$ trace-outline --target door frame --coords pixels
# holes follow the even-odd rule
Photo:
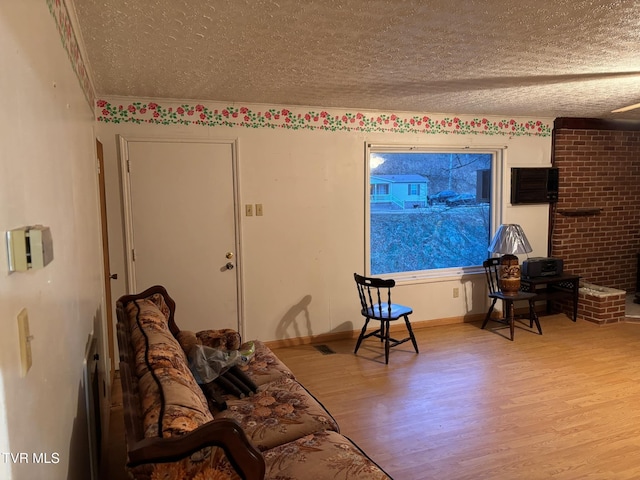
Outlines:
[[[100,229],[102,253],[102,274],[103,298],[100,331],[96,332],[96,326],[94,321],[94,331],[87,344],[87,348],[96,348],[95,339],[101,340],[97,352],[103,352],[104,358],[94,358],[94,351],[89,355],[85,351],[85,360],[92,358],[98,363],[98,383],[99,421],[102,426],[109,425],[111,418],[111,396],[117,368],[116,361],[116,343],[113,320],[110,260],[110,250],[108,238],[108,227],[105,172],[104,151],[103,144],[99,137],[94,135],[98,191],[98,211],[100,218]],[[96,468],[101,469],[107,461],[106,455],[109,438],[109,428],[102,428],[100,441],[101,451],[96,453],[100,461]],[[91,391],[91,385],[85,381],[85,388]],[[92,476],[96,473],[92,464]]]
[[[106,189],[104,171],[104,152],[102,142],[96,137],[96,156],[98,164],[98,172],[99,194],[102,248],[103,258],[103,281],[105,301],[105,309],[107,328],[107,334],[110,376],[110,380],[109,384],[113,383],[116,368],[115,361],[115,347],[114,343],[115,339],[114,334],[112,308],[111,275],[110,267],[107,214]]]
[[[137,293],[132,290],[135,283],[135,271],[133,259],[134,244],[133,235],[133,219],[131,197],[131,189],[129,173],[129,143],[194,143],[224,145],[229,145],[231,149],[234,212],[235,248],[236,256],[235,260],[236,266],[235,270],[236,278],[238,327],[241,337],[245,334],[243,271],[242,239],[238,155],[238,139],[208,139],[168,137],[141,137],[117,135],[118,139],[121,175],[121,190],[123,211],[125,250],[124,254],[126,269],[126,291],[130,294]]]

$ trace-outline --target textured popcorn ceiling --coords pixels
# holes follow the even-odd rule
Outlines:
[[[629,0],[602,1],[590,0],[368,0],[73,0],[88,64],[98,95],[165,98],[404,111],[564,117],[600,117],[640,119],[640,109],[624,114],[610,114],[611,109],[640,102],[640,2]]]

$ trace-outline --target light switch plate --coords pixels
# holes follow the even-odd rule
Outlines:
[[[28,313],[26,308],[23,308],[18,315],[18,323],[20,346],[21,363],[22,369],[21,374],[24,378],[32,365],[32,355],[30,341],[31,343],[32,336],[30,335],[29,326]]]

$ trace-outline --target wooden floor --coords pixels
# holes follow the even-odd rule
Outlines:
[[[385,365],[381,343],[374,338],[364,341],[357,356],[353,354],[354,340],[326,342],[336,354],[324,354],[311,345],[278,349],[276,353],[294,372],[300,382],[325,405],[339,423],[342,432],[354,441],[396,480],[459,479],[640,479],[640,324],[626,323],[601,327],[579,320],[576,324],[563,315],[540,317],[543,332],[542,336],[517,328],[514,342],[507,340],[508,329],[481,330],[476,322],[426,328],[415,331],[421,354],[415,355],[409,342],[392,350],[389,365]],[[123,461],[122,428],[111,429],[117,433],[111,440],[106,479],[119,480]],[[116,398],[113,422],[122,422],[122,416],[118,420]]]

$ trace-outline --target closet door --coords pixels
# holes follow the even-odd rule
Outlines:
[[[133,294],[156,284],[164,285],[176,303],[176,322],[181,329],[194,331],[213,328],[232,328],[240,331],[239,284],[237,220],[236,208],[234,144],[181,141],[141,141],[127,140],[124,169],[126,181],[125,203],[128,207],[127,247],[129,271],[129,289]]]

